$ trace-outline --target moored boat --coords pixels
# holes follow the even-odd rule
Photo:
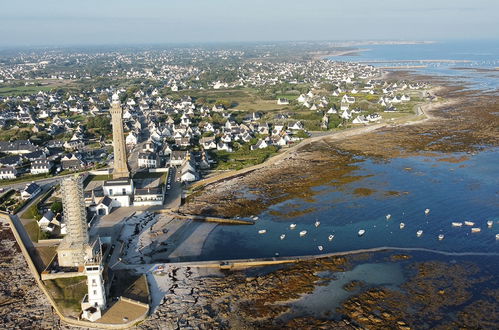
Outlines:
[[[328,236],[328,240],[331,241],[334,239],[334,235],[332,234]]]
[[[416,237],[421,237],[423,233],[423,230],[418,230],[416,234],[418,236]]]
[[[320,225],[320,221],[316,221],[314,225],[316,226],[314,227],[319,227]]]
[[[476,227],[472,227],[474,228],[471,228],[471,232],[473,233],[477,233],[481,232],[481,228]]]
[[[453,222],[450,224],[454,227],[462,227],[463,225],[463,223],[461,222]]]
[[[444,234],[439,234],[438,237],[439,240],[443,240],[444,238]]]
[[[363,229],[362,229],[358,231],[358,235],[360,236],[363,236],[365,234],[365,230]]]
[[[463,223],[467,226],[473,226],[476,224],[474,222],[470,221],[466,221]]]
[[[391,214],[387,214],[386,217],[387,221],[388,220],[391,218]]]
[[[430,213],[430,209],[428,208],[426,208],[424,212],[426,216],[427,215]]]
[[[496,240],[499,240],[499,234],[496,234]]]
[[[264,229],[260,230],[257,232],[260,234],[265,234],[267,231]]]
[[[286,235],[285,234],[281,234],[280,237],[281,241],[282,240],[284,239]]]
[[[322,251],[323,250],[323,246],[319,245],[318,247],[319,251]]]
[[[301,236],[299,237],[305,236],[307,233],[307,231],[305,230],[301,231],[300,231],[299,235]]]
[[[490,221],[487,221],[487,224],[488,228],[492,228],[494,222],[492,220],[488,220]]]
[[[292,223],[294,224],[290,224],[289,228],[290,226],[290,229],[295,229],[296,228],[296,224]]]
[[[399,226],[401,230],[402,229],[405,227],[405,223],[401,222]]]

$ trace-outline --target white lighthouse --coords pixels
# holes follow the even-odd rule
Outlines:
[[[88,292],[83,299],[81,305],[83,312],[82,317],[91,321],[95,321],[101,317],[101,311],[106,308],[106,293],[104,285],[104,280],[102,274],[103,273],[102,256],[100,246],[100,241],[98,238],[94,244],[98,245],[97,249],[94,249],[94,254],[92,258],[87,259],[84,265],[85,273],[87,277],[87,284]]]

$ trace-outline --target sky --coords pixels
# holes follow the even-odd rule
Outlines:
[[[499,35],[499,0],[298,0],[134,0],[24,0],[20,1],[2,1],[0,24],[0,46],[37,46],[145,44],[216,42],[345,40],[435,40],[458,39],[497,39]]]

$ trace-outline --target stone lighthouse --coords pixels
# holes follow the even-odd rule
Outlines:
[[[112,119],[113,137],[114,159],[114,164],[113,179],[124,178],[129,178],[129,171],[127,163],[127,158],[125,146],[125,141],[123,129],[123,125],[122,118],[123,112],[119,98],[117,94],[112,95],[112,103],[111,107],[110,112]]]

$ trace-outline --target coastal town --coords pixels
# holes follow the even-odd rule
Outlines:
[[[139,274],[136,268],[143,264],[171,262],[191,256],[200,245],[191,239],[208,234],[217,223],[196,231],[183,244],[172,241],[186,222],[202,219],[203,214],[187,215],[178,211],[195,182],[260,164],[276,154],[282,154],[305,139],[382,122],[396,123],[402,119],[421,116],[418,105],[433,98],[426,83],[386,80],[383,72],[373,66],[319,59],[298,60],[289,58],[267,60],[268,52],[251,56],[249,50],[186,49],[177,50],[102,53],[42,52],[3,57],[0,69],[0,123],[2,127],[0,146],[1,209],[17,232],[39,284],[66,322],[88,326],[87,322],[127,325],[144,319],[155,305],[159,304],[158,288],[148,288],[160,272]],[[250,224],[255,220],[212,218],[204,221]],[[130,271],[139,276],[132,282],[125,282]],[[78,294],[68,294],[71,286]]]
[[[17,240],[16,260],[25,259],[28,267],[11,266],[8,270],[23,288],[14,291],[3,290],[1,298],[7,307],[18,302],[15,296],[25,289],[26,300],[33,295],[24,283],[29,275],[49,302],[36,308],[37,319],[26,319],[20,307],[17,318],[3,318],[4,325],[12,325],[21,318],[27,327],[55,327],[61,324],[91,328],[128,328],[140,323],[143,329],[153,329],[167,321],[171,328],[201,328],[205,325],[226,328],[235,321],[229,317],[228,287],[212,279],[231,271],[227,278],[243,296],[246,284],[253,288],[245,294],[254,299],[261,283],[246,279],[241,285],[237,270],[294,263],[298,259],[282,257],[277,253],[271,258],[198,260],[210,232],[224,226],[253,226],[260,221],[255,214],[234,208],[229,217],[208,207],[188,202],[204,187],[211,186],[207,195],[220,193],[219,182],[237,181],[247,173],[266,173],[278,176],[279,166],[269,165],[284,161],[295,166],[308,151],[303,150],[317,141],[352,137],[384,127],[400,127],[428,120],[429,116],[424,109],[439,102],[430,83],[391,76],[383,70],[370,65],[312,56],[275,56],[273,49],[243,47],[239,49],[188,48],[101,52],[61,51],[22,52],[0,58],[0,203],[5,241],[1,251],[13,251]],[[341,270],[344,262],[342,253],[327,253],[320,244],[315,255],[298,257],[302,262],[313,264],[318,257],[333,258],[318,262],[317,270]],[[217,308],[223,317],[211,312],[214,294],[225,302]],[[296,279],[298,291],[308,292],[307,280]],[[277,287],[282,280],[272,274],[268,282]],[[247,312],[257,318],[266,313],[256,309]],[[355,327],[349,320],[342,320],[337,326]],[[196,319],[186,310],[196,310],[202,318]],[[281,314],[274,307],[268,316]],[[259,236],[266,234],[266,229],[258,229]],[[300,237],[307,235],[307,230],[300,230]],[[360,229],[357,236],[363,236],[366,230]],[[329,243],[335,236],[329,233]]]

